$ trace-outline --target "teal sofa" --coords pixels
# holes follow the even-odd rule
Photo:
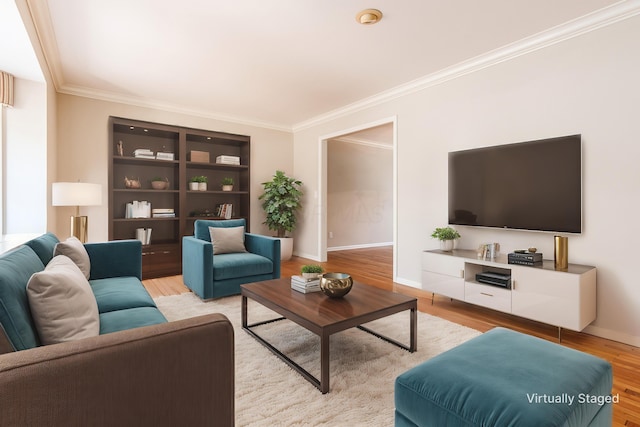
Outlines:
[[[280,278],[280,239],[249,233],[244,233],[244,245],[247,252],[215,254],[208,227],[246,227],[245,219],[236,220],[196,220],[194,224],[194,236],[183,236],[183,279],[186,286],[203,299],[218,298],[231,295],[240,294],[240,284]]]
[[[84,244],[91,264],[89,283],[98,306],[100,327],[98,336],[48,345],[42,345],[30,311],[26,285],[32,275],[43,270],[52,258],[58,239],[53,233],[47,233],[0,256],[0,426],[23,425],[139,425],[143,420],[145,425],[234,425],[234,339],[232,325],[223,314],[213,314],[169,323],[158,309],[141,282],[141,245],[139,241],[129,240]]]

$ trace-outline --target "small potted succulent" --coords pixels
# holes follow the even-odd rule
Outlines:
[[[446,251],[451,251],[453,248],[455,240],[461,237],[459,233],[454,229],[450,227],[445,227],[441,228],[436,228],[431,235],[432,238],[437,238],[440,242],[440,246],[441,250]]]
[[[206,191],[207,190],[207,186],[208,178],[205,176],[194,176],[190,179],[190,183],[189,185],[190,190]]]
[[[231,191],[233,190],[234,182],[233,178],[227,177],[226,177],[222,179],[221,183],[222,191]]]
[[[319,275],[323,272],[323,268],[319,265],[303,265],[301,269],[302,276],[307,279],[313,279],[319,277]]]

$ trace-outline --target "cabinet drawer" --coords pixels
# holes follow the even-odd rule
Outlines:
[[[464,259],[442,254],[423,252],[422,263],[422,270],[443,275],[448,275],[457,278],[464,278]]]
[[[181,274],[181,258],[180,247],[177,245],[152,245],[147,247],[143,247],[142,254],[142,275],[144,280],[145,279]]]
[[[511,291],[493,286],[475,283],[465,282],[465,292],[464,301],[504,312],[511,313]]]
[[[427,291],[442,295],[459,300],[464,300],[464,279],[457,277],[424,271],[422,273],[422,288]]]

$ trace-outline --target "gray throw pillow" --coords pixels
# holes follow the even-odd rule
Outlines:
[[[79,268],[88,280],[90,277],[90,269],[91,269],[89,256],[82,242],[74,236],[68,238],[63,242],[57,243],[54,249],[54,257],[58,255],[64,255],[71,259]]]
[[[244,244],[245,230],[244,226],[240,226],[236,227],[209,227],[209,231],[213,248],[214,255],[218,254],[247,252]]]
[[[33,274],[27,283],[27,294],[33,319],[41,341],[45,345],[85,338],[99,335],[100,327],[99,314],[96,300],[88,282],[76,264],[69,258],[63,255],[58,255],[52,259],[43,271]]]

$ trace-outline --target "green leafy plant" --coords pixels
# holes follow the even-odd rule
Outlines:
[[[459,233],[454,229],[450,227],[445,227],[441,228],[436,228],[431,235],[431,237],[442,241],[449,240],[453,240],[457,239],[461,237]]]
[[[193,176],[190,180],[190,182],[193,182],[204,183],[208,182],[208,178],[205,176]]]
[[[319,265],[303,265],[301,268],[301,272],[304,273],[321,273],[323,272],[323,268]]]
[[[264,222],[270,230],[277,232],[277,237],[284,238],[286,233],[294,230],[296,225],[296,211],[301,208],[301,198],[303,193],[300,189],[302,182],[293,178],[286,176],[283,172],[278,170],[273,177],[271,181],[263,182],[264,192],[258,199],[263,201],[262,206],[266,214],[266,221]]]
[[[233,178],[227,177],[226,177],[222,179],[221,184],[222,185],[234,185],[234,181]]]
[[[165,178],[159,177],[155,176],[157,177],[152,178],[151,182],[156,181],[164,181],[169,179]]]

